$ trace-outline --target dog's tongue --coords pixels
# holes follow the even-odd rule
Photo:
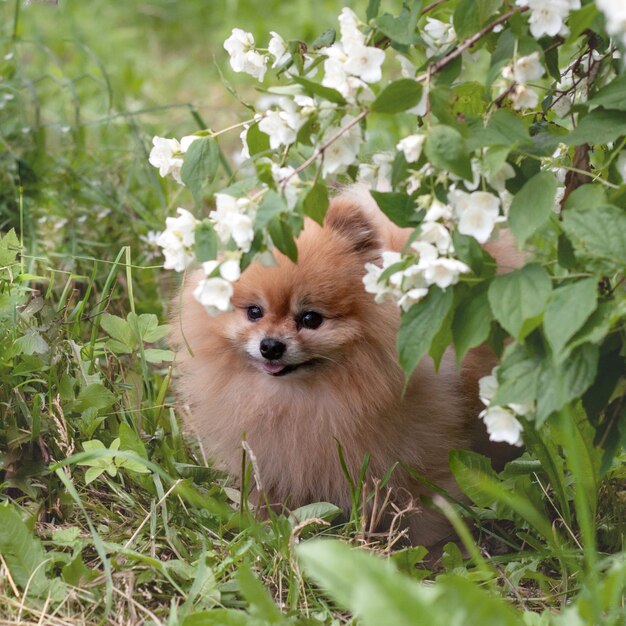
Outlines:
[[[275,374],[279,373],[286,368],[286,365],[278,363],[274,363],[266,361],[262,363],[265,371],[271,374]]]

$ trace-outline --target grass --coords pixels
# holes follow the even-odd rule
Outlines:
[[[395,611],[421,611],[435,623],[450,618],[441,602],[433,609],[438,592],[492,610],[483,623],[509,623],[513,605],[528,624],[565,623],[572,601],[592,623],[624,623],[624,464],[616,461],[598,487],[600,460],[582,423],[567,418],[530,442],[528,452],[498,476],[470,453],[457,457],[457,476],[474,495],[472,505],[440,503],[467,544],[468,560],[454,543],[446,546],[438,574],[416,566],[425,555],[423,549],[403,547],[396,536],[373,536],[363,505],[368,493],[361,479],[352,477],[353,509],[348,523],[340,523],[335,506],[320,503],[259,522],[250,513],[245,491],[211,468],[198,447],[184,438],[171,388],[172,358],[164,345],[162,327],[174,280],[160,269],[161,259],[145,238],[178,206],[193,206],[189,192],[160,179],[146,159],[152,135],[181,136],[204,126],[222,128],[240,121],[246,113],[222,84],[217,68],[225,65],[220,45],[234,25],[250,30],[262,41],[271,28],[310,40],[334,21],[341,2],[293,3],[254,0],[176,3],[166,0],[120,3],[102,1],[21,4],[3,0],[0,70],[0,231],[20,233],[0,241],[0,502],[0,623],[51,624],[354,624],[349,608],[366,623],[390,624]],[[340,538],[389,558],[401,575],[366,557],[306,541],[315,535]],[[247,82],[225,72],[244,98],[256,96]],[[386,590],[387,604],[370,604],[369,585]],[[463,518],[469,518],[480,530],[475,544]],[[234,151],[237,133],[223,145]],[[411,584],[424,578],[430,582],[422,589]],[[393,590],[407,588],[400,599]]]

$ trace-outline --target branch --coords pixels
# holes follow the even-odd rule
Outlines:
[[[438,72],[500,24],[506,21],[515,14],[528,10],[527,5],[526,7],[516,8],[504,14],[461,43],[459,46],[430,66],[425,73],[415,78],[416,81],[420,83],[431,79],[432,75]],[[308,158],[292,172],[280,181],[280,186],[283,190],[287,183],[291,178],[304,170],[320,156],[333,143],[370,113],[369,109],[364,109],[352,120],[346,126],[341,128],[333,135]],[[439,2],[434,2],[423,10],[435,8]]]

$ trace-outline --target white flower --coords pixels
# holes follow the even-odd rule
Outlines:
[[[469,272],[470,268],[465,264],[460,261],[443,257],[439,257],[430,263],[424,270],[424,278],[429,285],[434,284],[443,289],[458,282],[459,274]]]
[[[188,136],[181,137],[180,144],[180,151],[185,154],[188,150],[190,145],[195,141],[201,137],[197,135],[192,135]]]
[[[381,267],[373,263],[366,263],[365,265],[366,273],[362,279],[366,292],[378,295],[385,288],[382,284],[378,282],[383,270]]]
[[[424,221],[421,225],[420,240],[435,245],[439,253],[446,254],[453,251],[453,248],[450,233],[442,224],[434,221]]]
[[[287,202],[287,206],[292,211],[295,207],[299,196],[301,185],[301,180],[295,173],[294,168],[290,166],[280,167],[277,163],[272,163],[271,166],[272,176],[277,185],[281,185],[282,181],[286,179],[288,180],[284,186],[284,196]]]
[[[233,288],[230,282],[224,278],[216,277],[203,279],[199,282],[193,293],[197,301],[207,309],[209,313],[214,314],[218,312],[228,311],[230,307],[230,301],[233,294]]]
[[[264,117],[259,123],[259,130],[269,136],[270,148],[274,150],[278,148],[282,145],[287,146],[291,145],[296,139],[297,135],[296,131],[288,125],[280,111],[267,111]]]
[[[166,229],[157,237],[156,242],[162,249],[165,257],[164,268],[174,270],[180,272],[186,269],[190,265],[194,258],[191,249],[195,242],[195,228],[197,221],[191,213],[181,208],[176,209],[180,217],[170,217],[166,218]]]
[[[626,151],[621,151],[618,157],[616,164],[617,170],[622,179],[623,182],[626,182]]]
[[[226,280],[230,282],[236,282],[240,277],[241,273],[239,261],[234,259],[230,259],[223,261],[220,265],[220,275]]]
[[[486,176],[487,183],[498,192],[505,192],[506,179],[507,180],[515,176],[515,170],[508,162],[504,162],[501,168],[495,172],[489,173]]]
[[[363,163],[359,164],[358,169],[357,182],[365,184],[369,188],[381,192],[387,192],[391,191],[391,177],[393,158],[390,154],[383,153],[379,153],[372,156],[372,163]]]
[[[496,223],[500,221],[499,214],[499,198],[490,193],[479,191],[467,195],[467,197],[460,196],[462,203],[456,206],[457,214],[460,215],[458,225],[458,229],[461,234],[472,236],[480,243],[485,243],[489,238]]]
[[[498,388],[498,384],[496,376],[492,373],[479,379],[479,396],[482,402],[487,406],[488,406],[495,395]]]
[[[230,62],[232,69],[236,72],[245,72],[261,81],[263,80],[266,70],[266,58],[254,50],[254,39],[251,33],[246,32],[241,29],[236,28],[232,30],[232,34],[224,43],[224,49],[230,54]]]
[[[407,162],[412,163],[418,161],[421,155],[422,149],[425,139],[425,135],[421,134],[413,134],[404,138],[397,144],[396,149],[403,152]]]
[[[348,58],[343,68],[347,73],[357,77],[367,83],[374,83],[380,81],[382,76],[381,67],[385,57],[384,51],[377,48],[363,45],[352,45],[346,49],[348,54]]]
[[[421,35],[428,47],[428,56],[432,56],[441,52],[456,40],[456,34],[453,25],[433,18],[427,17],[425,26]]]
[[[531,13],[529,20],[531,34],[535,37],[538,38],[544,35],[555,36],[560,32],[564,25],[564,21],[568,15],[570,10],[575,7],[576,2],[571,2],[567,0],[515,0],[518,6],[529,6]],[[577,8],[581,7],[579,1]]]
[[[518,58],[513,67],[513,76],[515,81],[519,83],[526,83],[541,78],[545,73],[545,69],[539,59],[539,52],[537,51],[530,55]]]
[[[428,289],[423,287],[421,288],[415,288],[408,291],[402,296],[398,302],[398,304],[402,309],[403,311],[407,311],[412,306],[424,298],[428,293]]]
[[[357,157],[362,141],[361,131],[359,125],[355,124],[347,131],[336,140],[324,151],[322,172],[323,176],[344,171],[349,165],[353,164]],[[322,141],[325,142],[331,137],[337,133],[338,128],[329,128],[326,132]],[[341,126],[344,127],[354,119],[354,118],[346,114],[341,121]]]
[[[287,50],[287,46],[283,38],[275,32],[271,31],[270,33],[272,36],[269,42],[268,47],[269,52],[274,58],[274,62],[271,67],[274,68],[281,66],[289,60],[290,56]]]
[[[424,269],[427,267],[438,258],[438,252],[436,247],[430,243],[421,240],[417,240],[411,243],[411,247],[419,256],[419,262],[417,268]]]
[[[183,161],[182,157],[174,156],[181,153],[181,147],[179,142],[175,139],[171,139],[155,136],[153,139],[153,147],[149,156],[149,163],[159,169],[159,174],[163,177],[171,173],[180,182],[179,172],[182,167]]]
[[[537,92],[523,84],[517,84],[510,96],[511,101],[515,110],[519,110],[523,109],[536,107],[539,101],[539,96]]]
[[[217,234],[221,241],[226,244],[232,238],[240,250],[247,253],[250,249],[254,236],[253,222],[250,216],[242,212],[250,203],[244,198],[237,199],[230,195],[217,193],[215,194],[216,204],[216,209],[209,214],[209,218],[214,221],[214,227]]]
[[[571,96],[567,95],[568,94],[557,93],[554,101],[551,108],[555,113],[558,117],[563,118],[568,114],[570,110],[572,105],[572,101]]]
[[[604,13],[606,20],[606,30],[611,35],[621,35],[622,45],[626,46],[626,3],[622,0],[597,0],[596,4],[600,10]]]
[[[430,203],[424,218],[424,221],[436,221],[441,219],[448,220],[452,218],[452,208],[448,205],[441,202],[435,197],[433,197]],[[430,195],[426,197],[430,199]]]
[[[341,39],[342,44],[347,47],[354,46],[362,46],[365,42],[365,37],[358,27],[358,19],[355,13],[350,9],[344,6],[338,19],[340,25]]]
[[[494,406],[496,407],[489,407],[480,413],[480,416],[484,422],[491,441],[498,442],[506,442],[512,445],[518,446],[522,446],[522,437],[521,439],[522,426],[511,411],[502,407]]]

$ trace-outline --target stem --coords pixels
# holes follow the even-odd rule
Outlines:
[[[430,81],[431,77],[438,72],[500,24],[506,21],[515,14],[528,10],[527,5],[526,7],[516,8],[509,11],[498,18],[467,39],[451,52],[437,61],[427,69],[425,73],[415,78],[416,81],[421,83],[426,81]],[[291,178],[304,170],[320,156],[331,145],[350,129],[361,121],[370,113],[370,109],[364,109],[352,120],[344,127],[340,129],[321,146],[308,158],[291,173],[280,181],[280,188],[284,189],[287,183]],[[425,8],[423,13],[438,6],[444,0],[438,0]]]

